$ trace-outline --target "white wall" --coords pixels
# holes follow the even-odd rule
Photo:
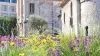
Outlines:
[[[77,36],[79,30],[79,33],[82,33],[85,37],[85,27],[88,26],[88,32],[89,36],[91,36],[97,34],[97,35],[100,34],[99,32],[100,28],[100,0],[94,0],[86,1],[81,3],[81,8],[79,10],[77,9],[79,4],[77,4],[76,0],[71,0],[71,1],[68,2],[62,9],[62,19],[61,17],[62,21],[62,32],[66,34],[70,34],[71,30],[70,26],[69,25],[70,21],[69,23],[70,15],[70,2],[72,1],[73,5],[73,23],[74,27],[73,28],[73,33],[74,31]],[[66,24],[64,24],[64,11],[66,15]],[[80,26],[78,25],[80,20],[81,20],[81,25]],[[80,15],[78,11],[81,9],[80,13],[81,11],[81,13]],[[81,15],[81,19],[80,17]],[[81,31],[80,29],[81,27]]]
[[[96,14],[96,6],[95,2],[91,1],[87,1],[89,2],[85,2],[81,4],[81,25],[83,29],[84,34],[85,36],[85,27],[88,26],[89,34],[90,35],[94,34],[92,33],[95,32],[96,24],[97,24],[96,19],[97,21]]]
[[[68,2],[62,9],[62,14],[61,18],[62,22],[62,32],[65,34],[70,34],[71,33],[70,20],[70,16],[71,18],[70,13],[70,3],[72,2]],[[64,12],[65,14],[65,24],[64,21]]]

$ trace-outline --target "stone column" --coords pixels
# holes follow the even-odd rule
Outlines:
[[[25,0],[23,0],[23,7],[22,5],[23,9],[23,36],[26,36],[26,22],[27,24],[26,20],[25,9]]]
[[[23,7],[22,5],[23,11],[23,36],[26,37],[28,36],[28,20],[27,17],[28,19],[27,13],[28,9],[27,11],[28,6],[27,8],[27,2],[28,4],[29,0],[23,0]]]
[[[17,23],[18,25],[17,26],[19,35],[22,36],[23,34],[23,19],[22,21],[23,16],[22,5],[22,1],[24,0],[17,0]]]

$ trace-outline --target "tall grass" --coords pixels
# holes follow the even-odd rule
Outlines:
[[[86,37],[75,37],[75,35],[74,34],[70,36],[66,35],[68,36],[63,35],[59,35],[55,37],[54,37],[50,35],[44,36],[46,35],[41,34],[43,35],[31,35],[30,38],[13,37],[3,36],[0,37],[0,56],[100,56],[100,39],[96,38]]]

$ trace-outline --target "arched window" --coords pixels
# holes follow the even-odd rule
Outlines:
[[[85,29],[86,32],[85,33],[86,36],[88,36],[88,26],[86,26]]]

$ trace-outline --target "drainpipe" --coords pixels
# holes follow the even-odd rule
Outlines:
[[[54,25],[53,16],[53,1],[52,4],[52,35],[53,33],[54,28],[53,30]]]
[[[39,6],[38,4],[39,10],[39,17],[40,15],[40,7],[41,3],[40,5],[40,0],[39,1]]]

